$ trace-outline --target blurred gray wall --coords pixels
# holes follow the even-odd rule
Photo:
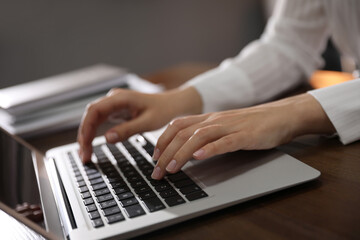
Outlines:
[[[199,61],[219,63],[224,58],[234,56],[250,41],[259,37],[264,27],[263,7],[260,0],[184,0],[180,1],[170,0],[116,0],[89,1],[9,0],[1,0],[0,5],[0,88],[52,75],[101,62],[125,67],[136,73],[149,73],[178,63]]]

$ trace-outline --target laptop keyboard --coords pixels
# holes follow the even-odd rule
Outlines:
[[[150,177],[155,166],[150,162],[128,141],[122,142],[123,148],[119,148],[115,145],[111,144],[98,145],[93,148],[94,153],[97,159],[97,163],[92,162],[85,165],[78,166],[71,152],[67,153],[70,163],[72,167],[79,193],[83,201],[84,206],[92,223],[93,227],[97,228],[104,226],[103,220],[110,224],[126,220],[126,218],[134,218],[143,215],[148,214],[144,208],[150,213],[196,200],[208,196],[193,180],[182,171],[174,174],[168,174],[163,180],[155,180]],[[151,157],[154,149],[152,143],[146,142],[144,149]],[[107,149],[108,154],[110,153],[116,161],[116,166],[111,162],[103,148]],[[126,151],[134,160],[132,164],[126,156]],[[83,166],[85,174],[83,175],[79,169]]]

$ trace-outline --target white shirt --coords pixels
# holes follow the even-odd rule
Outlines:
[[[249,44],[235,58],[224,60],[220,66],[196,77],[189,81],[186,85],[194,86],[201,95],[204,105],[203,112],[210,112],[250,106],[274,99],[277,95],[298,85],[305,79],[309,79],[314,70],[322,66],[323,62],[321,55],[330,36],[341,53],[353,58],[359,67],[360,60],[360,0],[283,0],[278,2],[273,15],[268,22],[266,29],[260,39]],[[341,84],[309,92],[321,105],[336,129],[341,141],[346,144],[360,139],[360,78]]]

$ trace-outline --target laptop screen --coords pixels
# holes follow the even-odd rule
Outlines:
[[[41,206],[40,196],[30,149],[19,143],[12,137],[0,129],[0,201],[23,216],[32,221],[43,228],[45,228]]]

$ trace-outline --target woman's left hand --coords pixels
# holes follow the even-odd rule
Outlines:
[[[298,96],[270,103],[248,108],[190,116],[179,118],[172,121],[159,139],[156,145],[153,158],[158,161],[152,175],[153,179],[161,179],[167,172],[172,173],[179,171],[186,162],[193,157],[198,160],[206,159],[219,154],[241,150],[269,149],[288,142],[297,136],[309,133],[333,133],[335,130],[319,103],[310,94],[303,94]]]

